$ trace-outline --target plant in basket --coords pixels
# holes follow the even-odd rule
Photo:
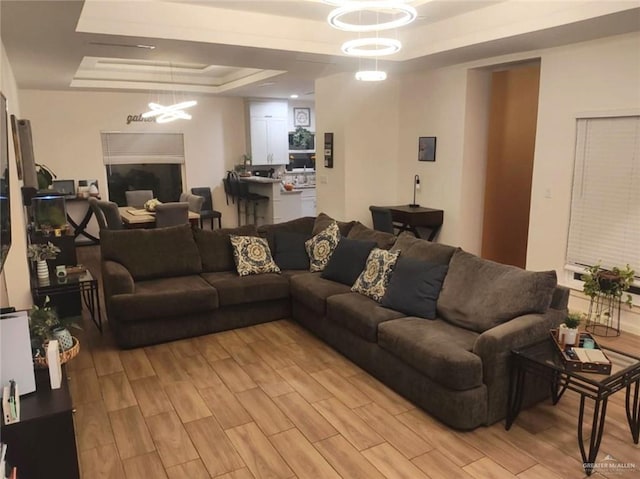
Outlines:
[[[599,263],[588,268],[586,273],[580,278],[584,281],[583,292],[592,299],[599,295],[609,296],[618,299],[622,299],[623,295],[631,286],[634,280],[635,273],[628,264],[624,268],[614,267],[610,270],[602,269]],[[630,307],[633,305],[631,295],[628,293],[623,301]]]
[[[82,329],[80,325],[78,317],[59,318],[56,312],[50,305],[50,300],[47,295],[44,305],[41,307],[34,305],[29,314],[29,328],[31,339],[31,345],[34,358],[41,359],[45,357],[46,343],[53,339],[58,340],[61,352],[64,353],[78,348],[78,340],[72,337],[68,328]]]

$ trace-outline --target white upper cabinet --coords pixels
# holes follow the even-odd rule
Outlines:
[[[252,165],[277,165],[289,163],[288,144],[287,111],[287,102],[274,101],[266,102],[253,102],[249,104],[250,122],[250,130]]]

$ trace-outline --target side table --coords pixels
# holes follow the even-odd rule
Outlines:
[[[84,273],[68,275],[66,278],[59,279],[54,275],[50,275],[49,280],[45,282],[41,282],[38,278],[33,275],[31,277],[31,288],[34,301],[37,304],[41,304],[47,296],[53,296],[66,294],[72,292],[79,292],[93,322],[102,334],[102,322],[99,293],[98,288],[98,281],[92,275],[88,269]]]
[[[566,390],[570,390],[580,394],[580,406],[578,414],[577,435],[585,472],[588,476],[593,472],[604,429],[608,398],[619,390],[626,389],[626,414],[634,443],[638,445],[640,432],[640,358],[618,351],[606,348],[601,348],[612,362],[612,370],[610,375],[573,371],[566,368],[552,339],[549,338],[530,346],[512,351],[512,372],[510,384],[505,429],[509,430],[521,408],[527,372],[548,379],[554,406],[559,401]],[[594,401],[594,408],[588,452],[586,451],[583,430],[585,403],[587,398]]]

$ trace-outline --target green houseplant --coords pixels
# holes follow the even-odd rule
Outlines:
[[[583,313],[578,313],[574,312],[572,313],[568,313],[564,321],[565,326],[570,329],[577,329],[581,322],[583,317]]]
[[[55,259],[61,251],[58,247],[54,245],[50,242],[45,243],[36,243],[28,245],[27,250],[27,257],[33,261],[43,261]]]
[[[603,295],[622,300],[623,295],[631,286],[634,280],[635,271],[630,268],[628,264],[623,268],[615,267],[610,270],[602,269],[599,263],[588,268],[586,273],[580,278],[584,281],[583,292],[593,300],[597,295]],[[631,294],[627,294],[623,301],[626,304],[630,307],[633,305]]]
[[[80,319],[78,316],[59,318],[56,312],[50,305],[50,298],[47,296],[42,307],[34,305],[29,313],[29,329],[31,340],[31,346],[35,356],[44,355],[43,346],[46,341],[57,338],[57,333],[63,330],[67,330],[73,328],[81,330]]]
[[[292,145],[297,148],[304,150],[308,150],[313,148],[313,136],[311,132],[305,128],[298,126],[292,136]]]

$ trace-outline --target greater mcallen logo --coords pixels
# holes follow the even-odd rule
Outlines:
[[[143,117],[141,113],[140,114],[132,115],[128,115],[126,119],[126,124],[128,125],[132,123],[133,122],[156,122],[156,118],[155,116],[146,118]]]

